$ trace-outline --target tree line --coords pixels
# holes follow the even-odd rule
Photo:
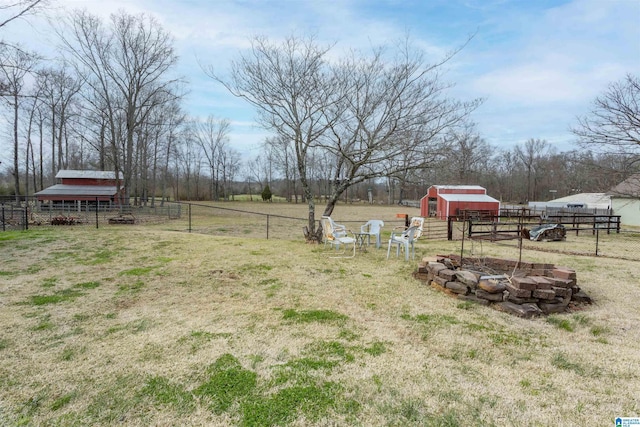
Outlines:
[[[239,53],[226,74],[206,65],[202,72],[254,107],[260,124],[273,134],[262,143],[258,156],[246,160],[230,143],[231,123],[226,117],[189,117],[182,104],[189,85],[176,71],[178,60],[172,36],[155,19],[144,14],[133,15],[121,10],[106,21],[84,10],[74,10],[52,26],[58,45],[57,60],[49,60],[18,45],[0,41],[0,91],[9,127],[5,137],[11,144],[13,165],[0,165],[0,194],[29,195],[52,184],[59,169],[115,170],[127,197],[133,204],[162,203],[166,200],[228,200],[241,193],[260,196],[265,187],[291,201],[309,204],[309,236],[315,235],[315,202],[325,203],[321,214],[330,215],[337,202],[359,200],[393,203],[419,199],[432,184],[477,184],[485,186],[490,194],[506,202],[524,202],[580,192],[604,192],[639,169],[640,149],[638,102],[639,78],[630,74],[622,81],[614,82],[595,100],[591,112],[575,121],[576,149],[560,152],[545,140],[532,138],[508,149],[490,145],[479,132],[470,115],[482,105],[483,99],[457,100],[448,95],[452,84],[444,79],[444,67],[473,37],[441,58],[430,59],[407,38],[392,44],[336,56],[333,45],[323,45],[312,36],[289,36],[279,43],[256,35],[249,48]],[[23,17],[44,11],[45,2],[34,0],[15,3],[9,17]],[[0,30],[14,20],[7,18],[0,23]]]

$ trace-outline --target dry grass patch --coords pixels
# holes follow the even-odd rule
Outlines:
[[[583,311],[533,320],[519,319],[484,307],[460,302],[427,287],[410,277],[417,264],[394,258],[386,260],[386,251],[372,249],[351,259],[328,259],[322,248],[294,240],[197,235],[152,228],[116,226],[97,230],[70,228],[0,235],[0,321],[3,325],[0,335],[0,420],[1,425],[360,425],[522,425],[609,425],[615,416],[640,414],[640,374],[637,355],[640,351],[640,317],[634,303],[640,298],[640,265],[615,259],[568,256],[554,253],[527,252],[525,259],[575,267],[580,284],[597,302]],[[416,249],[420,256],[460,251],[460,242],[422,241]],[[512,248],[477,244],[464,247],[476,255],[516,257]],[[353,212],[340,219],[373,217],[369,212]],[[399,208],[391,207],[385,220]]]

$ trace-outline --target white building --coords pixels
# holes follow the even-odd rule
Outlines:
[[[615,215],[621,215],[621,224],[629,226],[640,226],[640,174],[635,174],[613,188],[607,194],[611,195],[612,206]]]

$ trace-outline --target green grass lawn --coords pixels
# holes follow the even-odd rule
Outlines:
[[[370,249],[352,259],[329,259],[322,246],[306,244],[302,240],[212,236],[137,226],[115,226],[96,229],[67,227],[0,234],[0,425],[86,426],[91,425],[225,425],[498,426],[611,426],[616,416],[640,416],[640,264],[611,258],[584,257],[529,251],[525,258],[576,268],[580,285],[596,302],[582,311],[527,320],[451,298],[411,278],[418,262],[386,257],[386,249]],[[419,257],[459,251],[461,242],[423,241],[416,246]],[[465,248],[476,255],[517,257],[513,248],[469,243]]]

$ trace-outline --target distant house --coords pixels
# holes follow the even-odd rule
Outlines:
[[[433,185],[427,190],[427,194],[420,200],[421,216],[426,217],[434,217],[445,220],[452,216],[460,215],[463,211],[472,211],[487,215],[498,215],[500,208],[500,202],[486,194],[486,189],[480,186],[474,185]]]
[[[640,226],[640,174],[635,174],[611,189],[607,194],[610,194],[613,209],[615,214],[621,216],[621,222],[623,225],[636,226]]]
[[[39,202],[49,201],[54,204],[74,204],[79,207],[83,202],[90,204],[97,203],[110,205],[118,202],[118,188],[115,172],[111,171],[67,170],[60,170],[55,178],[58,183],[34,194]],[[124,193],[123,189],[121,184],[120,194],[121,198]]]
[[[586,210],[592,210],[593,212],[607,210],[611,209],[611,196],[606,193],[578,193],[544,202],[533,201],[528,203],[528,208],[540,211],[547,210],[576,209],[580,209],[586,212]]]

